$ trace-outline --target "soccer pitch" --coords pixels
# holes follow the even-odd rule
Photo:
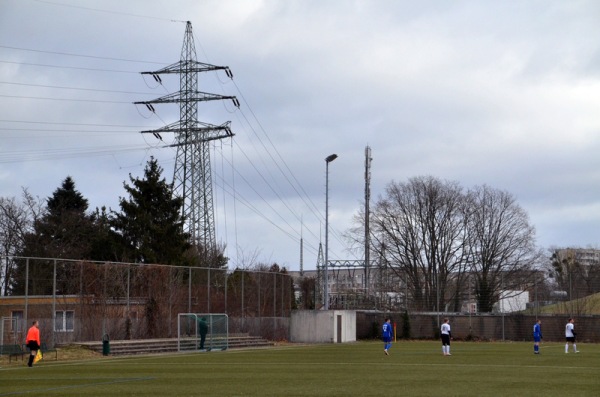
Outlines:
[[[533,343],[496,343],[452,342],[452,356],[442,356],[440,342],[395,342],[389,356],[385,356],[381,342],[361,342],[346,344],[308,345],[290,345],[261,349],[243,349],[218,352],[119,357],[105,357],[82,361],[43,361],[32,369],[21,363],[0,367],[0,396],[36,395],[41,396],[335,396],[443,396],[544,396],[600,396],[600,345],[578,343],[579,354],[564,354],[564,343],[543,343],[540,355],[533,355]]]

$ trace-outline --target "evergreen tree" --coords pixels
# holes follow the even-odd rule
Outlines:
[[[112,229],[112,219],[105,206],[100,209],[97,208],[93,216],[95,229],[95,233],[90,245],[90,259],[97,261],[111,261],[120,262],[126,260],[126,245],[121,236]]]
[[[120,198],[121,213],[115,213],[111,223],[116,230],[121,236],[125,244],[127,260],[133,262],[178,265],[182,264],[184,252],[189,248],[188,236],[183,230],[183,220],[180,212],[183,202],[181,198],[172,196],[172,186],[161,177],[162,169],[154,158],[150,158],[145,168],[143,179],[130,177],[131,186],[124,183],[125,190],[129,194],[129,198]]]
[[[47,205],[45,213],[34,222],[34,231],[26,234],[24,246],[21,256],[42,258],[71,259],[89,259],[91,243],[95,235],[94,217],[85,213],[88,207],[88,201],[75,187],[75,183],[69,175],[63,182],[61,186],[54,191],[52,196],[47,199]],[[51,294],[53,279],[53,260],[31,260],[29,268],[29,294]],[[69,266],[58,266],[57,271],[57,292],[68,293],[69,288],[68,284],[70,277]],[[17,267],[17,276],[13,282],[12,291],[16,294],[25,294],[25,264],[22,260]]]

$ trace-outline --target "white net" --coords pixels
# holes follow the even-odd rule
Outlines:
[[[228,316],[224,314],[181,313],[178,313],[178,351],[202,351],[225,350],[228,348],[229,335],[228,326]]]

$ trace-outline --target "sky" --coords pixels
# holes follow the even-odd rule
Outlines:
[[[391,182],[405,182],[414,177],[429,176],[458,183],[466,189],[484,184],[511,193],[529,216],[539,247],[600,247],[600,1],[539,1],[269,0],[58,0],[54,1],[0,0],[0,197],[20,197],[22,187],[41,199],[49,198],[68,175],[93,209],[104,207],[117,211],[130,177],[142,179],[144,167],[151,156],[157,159],[167,180],[172,181],[175,156],[172,134],[161,134],[163,141],[142,132],[178,121],[180,108],[175,104],[156,104],[154,113],[132,102],[154,99],[180,90],[177,75],[162,75],[162,85],[139,72],[157,70],[180,60],[186,21],[192,22],[197,61],[231,68],[233,80],[222,72],[200,74],[198,90],[239,98],[239,110],[226,100],[198,104],[198,121],[219,125],[230,120],[234,138],[214,142],[211,153],[217,242],[224,244],[232,267],[274,262],[291,270],[300,270],[301,240],[303,269],[315,269],[320,242],[325,246],[326,173],[328,177],[329,260],[358,260],[362,254],[349,251],[342,234],[353,226],[353,218],[364,206],[365,147],[371,147],[371,205],[379,199]],[[339,157],[326,167],[325,158],[334,152]]]

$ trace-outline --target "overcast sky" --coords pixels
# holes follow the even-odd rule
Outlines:
[[[315,269],[319,242],[324,242],[325,184],[325,157],[335,152],[340,157],[329,165],[330,259],[360,259],[345,250],[341,234],[351,226],[353,217],[364,205],[365,146],[372,147],[372,204],[390,182],[428,175],[460,183],[465,188],[483,184],[512,193],[529,215],[540,247],[600,247],[600,1],[529,1],[265,0],[85,0],[0,0],[0,197],[19,197],[22,186],[41,198],[49,197],[68,175],[73,177],[77,188],[89,201],[91,209],[104,206],[117,210],[128,176],[141,177],[150,155],[158,159],[167,180],[172,180],[175,150],[160,147],[173,141],[173,135],[163,134],[163,142],[138,131],[161,127],[179,120],[179,107],[175,104],[155,105],[156,115],[131,102],[153,99],[180,89],[177,75],[162,75],[162,86],[138,72],[156,70],[180,60],[186,21],[192,22],[198,61],[231,67],[233,82],[223,72],[200,75],[198,90],[239,97],[239,111],[229,102],[200,103],[198,120],[218,125],[230,120],[235,137],[215,143],[212,158],[218,242],[226,244],[231,266],[258,261],[299,269],[301,233],[304,240],[304,269]]]

